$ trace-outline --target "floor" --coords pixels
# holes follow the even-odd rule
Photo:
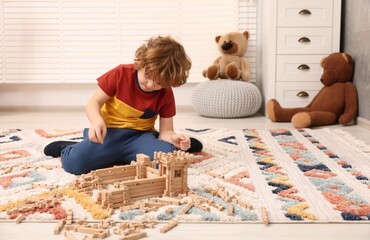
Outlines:
[[[339,224],[270,224],[266,226],[261,224],[218,224],[181,224],[172,230],[164,234],[159,233],[160,224],[154,229],[148,229],[148,239],[174,240],[189,239],[195,240],[200,239],[211,239],[215,240],[222,239],[233,240],[250,239],[257,240],[261,239],[266,240],[289,240],[298,238],[301,240],[345,240],[349,239],[364,240],[370,240],[370,224],[359,223]],[[56,110],[42,111],[38,109],[34,111],[26,110],[20,110],[4,112],[0,112],[0,130],[11,128],[32,129],[40,127],[45,128],[79,128],[88,127],[89,123],[83,110]],[[252,117],[235,119],[218,119],[201,117],[190,108],[180,108],[175,119],[175,128],[231,128],[235,129],[248,128],[258,128],[262,129],[271,128],[293,128],[290,123],[273,123],[268,119],[262,115],[258,115]],[[0,240],[16,240],[21,239],[36,240],[65,239],[64,235],[54,235],[53,232],[56,223],[40,223],[24,222],[20,224],[16,224],[13,222],[0,222]],[[343,127],[339,125],[334,125],[329,128],[341,128],[361,140],[370,145],[370,130],[357,125]],[[113,235],[107,239],[119,239],[117,235]]]

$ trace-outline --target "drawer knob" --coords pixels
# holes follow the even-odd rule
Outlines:
[[[298,42],[303,43],[309,43],[310,41],[310,39],[306,37],[301,37],[298,41]]]
[[[298,98],[299,97],[303,97],[301,98],[305,97],[309,97],[309,94],[305,91],[301,91],[297,93]]]
[[[311,15],[311,12],[309,10],[305,9],[302,10],[298,13],[301,15]]]
[[[305,64],[302,64],[298,66],[298,69],[301,70],[308,70],[311,68],[309,66]]]

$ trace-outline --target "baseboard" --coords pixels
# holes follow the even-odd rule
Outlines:
[[[0,106],[0,112],[52,112],[67,111],[65,112],[72,111],[85,111],[85,106]]]
[[[367,129],[370,130],[370,120],[360,117],[358,117],[357,120],[357,124],[362,127]]]

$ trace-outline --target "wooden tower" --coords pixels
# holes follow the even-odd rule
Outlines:
[[[166,186],[163,196],[174,197],[180,194],[188,193],[189,189],[187,184],[188,174],[188,167],[191,163],[194,155],[181,151],[176,151],[172,153],[155,153],[154,157],[159,166],[159,170],[160,174],[166,176]]]

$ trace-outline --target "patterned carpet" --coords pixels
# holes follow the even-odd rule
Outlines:
[[[180,131],[196,137],[204,143],[204,150],[196,154],[188,172],[188,184],[193,194],[209,203],[195,204],[184,214],[183,209],[188,204],[173,205],[170,213],[167,205],[153,210],[143,211],[138,209],[122,210],[117,209],[109,218],[116,220],[175,220],[187,222],[211,221],[216,222],[262,222],[263,209],[266,209],[269,222],[329,222],[370,221],[370,148],[340,129],[303,129],[299,130],[277,129],[266,130],[250,129],[237,130],[225,129],[185,129]],[[43,149],[47,143],[57,140],[80,140],[82,135],[81,130],[30,130],[13,129],[0,132],[0,220],[14,219],[21,213],[29,220],[52,220],[66,218],[67,209],[73,209],[74,218],[92,220],[108,216],[108,211],[96,203],[96,192],[90,195],[76,191],[70,185],[77,177],[63,171],[58,159],[44,156]],[[150,200],[141,200],[142,204]],[[228,211],[232,206],[233,212]]]

